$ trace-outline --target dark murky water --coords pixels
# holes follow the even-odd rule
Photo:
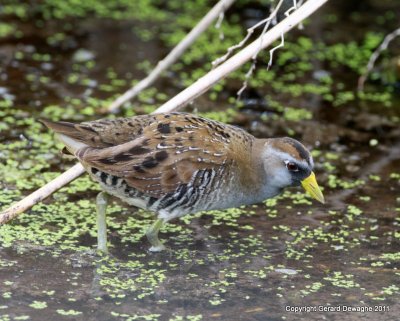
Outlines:
[[[400,232],[399,227],[400,197],[400,114],[398,93],[374,100],[350,99],[337,108],[321,94],[304,93],[300,95],[275,88],[266,82],[247,91],[244,107],[231,118],[232,122],[246,128],[257,136],[293,135],[314,148],[317,176],[328,203],[323,206],[306,199],[300,190],[290,190],[276,200],[252,207],[197,215],[170,224],[161,235],[171,250],[160,254],[147,253],[148,243],[141,235],[153,217],[115,202],[108,217],[111,257],[95,255],[95,226],[94,203],[97,187],[85,177],[76,181],[0,230],[0,321],[17,320],[298,320],[393,320],[398,319],[400,291]],[[0,180],[2,209],[74,163],[70,160],[62,159],[49,135],[35,120],[38,116],[80,120],[98,118],[100,102],[123,92],[132,80],[141,78],[145,73],[134,67],[146,58],[153,64],[167,52],[159,39],[144,41],[133,31],[139,23],[92,19],[67,22],[51,21],[45,23],[45,28],[34,27],[34,21],[21,22],[5,14],[4,21],[15,24],[23,35],[19,37],[7,36],[0,38],[0,97],[1,163]],[[370,1],[354,6],[343,1],[329,4],[312,18],[304,31],[295,31],[289,40],[294,42],[301,34],[329,44],[363,40],[369,22],[376,22],[377,17],[396,17],[374,25],[373,30],[386,33],[395,28],[400,15],[400,10],[394,1]],[[313,70],[296,79],[304,85],[315,84],[319,74],[329,74],[335,84],[330,87],[336,102],[355,92],[358,74],[343,64],[336,65],[311,57],[306,57]],[[188,110],[211,111],[228,108],[227,98],[240,88],[241,82],[232,78],[214,101],[206,95],[198,99]],[[171,96],[182,88],[178,72],[172,72],[157,83],[157,90]],[[166,99],[149,90],[128,108],[147,113],[146,106],[159,105]],[[274,108],[274,101],[310,112],[311,117],[290,116],[287,109]],[[373,94],[382,94],[389,87],[377,82],[366,90]],[[245,10],[241,18],[248,22],[261,11]],[[391,54],[400,58],[398,41]],[[346,23],[342,20],[350,11],[353,20]],[[283,73],[279,66],[274,66],[274,73]],[[361,309],[355,312],[343,311],[351,307]],[[295,308],[306,309],[301,313],[295,312]],[[333,13],[340,22],[333,23]]]

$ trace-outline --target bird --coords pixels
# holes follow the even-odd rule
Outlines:
[[[146,231],[147,238],[151,245],[149,251],[156,252],[166,249],[164,243],[159,240],[158,234],[163,225],[171,220],[192,213],[211,210],[231,208],[258,203],[278,195],[287,187],[302,185],[311,197],[322,203],[324,198],[313,171],[314,164],[312,156],[307,148],[301,142],[289,137],[267,138],[257,138],[239,127],[212,120],[193,114],[181,112],[159,113],[125,118],[105,119],[76,123],[61,121],[39,120],[56,133],[56,137],[66,146],[64,152],[71,154],[81,163],[92,179],[99,183],[102,190],[96,200],[98,216],[98,249],[104,252],[108,251],[107,243],[105,215],[109,194],[121,199],[128,204],[156,213],[156,220]]]

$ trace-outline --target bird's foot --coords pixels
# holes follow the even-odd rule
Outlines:
[[[166,247],[161,243],[157,245],[152,245],[149,249],[150,252],[155,252],[153,253],[160,252],[166,250]]]
[[[97,255],[100,256],[106,256],[110,255],[109,252],[107,245],[105,248],[96,247],[98,248],[94,250]]]
[[[159,241],[158,234],[160,229],[164,223],[164,219],[157,219],[154,223],[154,224],[149,227],[146,232],[146,235],[151,245],[152,245],[149,250],[151,252],[160,252],[166,249],[166,248],[160,240]]]

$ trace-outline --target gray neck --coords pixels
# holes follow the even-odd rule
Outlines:
[[[253,145],[251,165],[244,177],[246,177],[249,181],[246,182],[247,189],[245,188],[247,196],[245,203],[250,204],[258,203],[275,196],[279,194],[281,190],[279,187],[271,185],[271,177],[268,176],[269,172],[265,168],[265,164],[264,160],[267,155],[265,155],[265,145],[268,140],[266,139],[256,139]]]

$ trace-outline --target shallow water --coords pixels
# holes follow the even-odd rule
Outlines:
[[[328,203],[322,205],[312,201],[299,189],[287,190],[281,197],[250,207],[197,214],[169,224],[160,234],[170,250],[163,253],[148,253],[144,230],[153,219],[151,215],[114,201],[108,213],[110,256],[96,255],[95,211],[94,202],[98,187],[84,175],[11,223],[0,227],[0,321],[15,320],[295,320],[302,318],[309,320],[395,320],[399,313],[400,284],[399,280],[400,244],[399,220],[400,202],[400,114],[398,93],[390,93],[399,85],[378,80],[367,85],[368,98],[354,97],[358,74],[334,44],[363,43],[367,26],[373,31],[386,33],[394,29],[400,13],[398,6],[390,1],[367,1],[353,7],[342,1],[329,4],[310,20],[304,31],[296,31],[288,37],[286,48],[299,51],[296,56],[284,62],[285,51],[276,52],[276,63],[271,70],[277,76],[271,84],[259,73],[260,83],[251,83],[240,108],[233,107],[229,100],[241,86],[241,78],[247,70],[225,82],[225,88],[200,97],[187,111],[208,112],[207,116],[221,118],[223,111],[230,107],[237,110],[226,119],[260,137],[291,135],[303,141],[314,150],[317,177]],[[35,119],[42,117],[80,121],[99,118],[101,104],[124,91],[133,79],[139,79],[146,73],[136,66],[146,58],[154,65],[168,50],[158,37],[145,41],[134,30],[150,28],[146,23],[93,18],[45,21],[42,27],[32,20],[22,21],[3,13],[3,21],[14,24],[23,34],[0,37],[0,166],[0,204],[3,209],[75,163],[62,157],[51,135]],[[183,70],[177,67],[130,105],[123,114],[147,112],[184,88]],[[246,26],[260,15],[260,8],[249,6],[240,14],[240,21]],[[296,46],[301,36],[326,44],[326,49],[305,49],[307,44]],[[399,46],[394,44],[390,54],[400,56]],[[350,12],[351,19],[346,24],[343,19]],[[194,70],[205,58],[197,58]],[[362,311],[347,312],[350,306]],[[261,61],[258,68],[262,71],[266,68]],[[327,57],[319,58],[319,54],[326,51]]]

